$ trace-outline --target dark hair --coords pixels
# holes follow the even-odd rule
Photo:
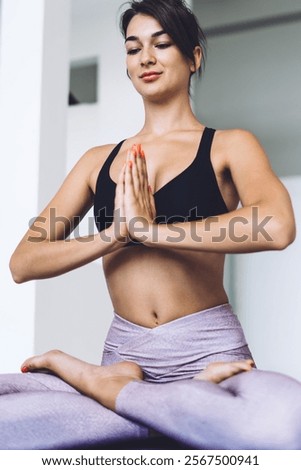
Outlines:
[[[198,72],[199,76],[205,65],[206,51],[206,38],[195,16],[185,3],[184,0],[133,0],[129,2],[130,8],[123,13],[120,20],[120,28],[125,39],[128,26],[133,17],[138,14],[142,14],[150,16],[156,19],[160,24],[164,30],[172,39],[183,55],[195,63],[193,52],[196,46],[200,46],[202,53],[202,60],[201,67]]]

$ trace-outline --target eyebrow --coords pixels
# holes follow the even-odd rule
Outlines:
[[[167,31],[161,30],[156,32],[151,35],[151,38],[155,38],[168,33],[165,32]],[[135,36],[130,36],[126,38],[125,43],[127,43],[129,41],[138,41],[139,39],[139,37]]]

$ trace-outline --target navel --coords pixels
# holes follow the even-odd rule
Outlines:
[[[153,317],[155,326],[159,326],[160,323],[159,322],[158,314],[155,312],[153,312]]]

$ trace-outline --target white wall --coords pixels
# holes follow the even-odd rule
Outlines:
[[[299,229],[301,222],[300,190],[301,186],[301,168],[300,150],[301,146],[301,96],[300,92],[301,58],[299,47],[301,40],[300,22],[296,22],[209,38],[208,59],[205,75],[196,89],[196,107],[198,116],[208,124],[218,128],[240,127],[249,129],[258,136],[269,156],[274,169],[287,186],[293,199]],[[243,324],[248,339],[259,367],[284,372],[301,379],[300,354],[301,301],[300,294],[300,234],[296,242],[285,251],[231,256],[228,281],[231,300]],[[301,10],[299,1],[293,0],[285,2],[270,0],[251,1],[244,0],[210,1],[196,0],[194,4],[201,23],[204,29],[281,14],[292,13]]]
[[[1,29],[2,25],[1,24],[2,8],[2,0],[0,0],[0,52],[1,50],[1,41],[2,37],[1,34]],[[0,57],[0,72],[1,70],[1,55]]]
[[[286,177],[283,181],[291,195],[295,211],[298,231],[297,238],[293,244],[285,250],[280,252],[265,252],[254,254],[236,255],[234,259],[234,267],[235,303],[237,312],[245,329],[246,335],[258,366],[263,369],[278,371],[291,375],[301,380],[301,367],[300,363],[301,351],[300,333],[301,329],[301,292],[300,288],[301,270],[300,258],[301,246],[301,177]]]
[[[192,0],[193,8],[199,19],[201,25],[207,28],[229,24],[233,24],[237,22],[261,19],[270,16],[281,15],[291,13],[300,12],[300,0],[251,0]]]
[[[83,105],[70,108],[70,126],[75,126],[69,128],[69,141],[68,164],[73,164],[79,153],[87,149],[87,145],[99,145],[118,141],[138,131],[143,123],[142,103],[140,98],[134,91],[129,80],[126,75],[125,59],[123,39],[118,26],[119,17],[118,10],[124,2],[120,0],[102,0],[102,2],[89,2],[76,0],[75,4],[80,15],[73,10],[71,39],[71,60],[78,61],[90,57],[96,57],[99,64],[99,83],[98,87],[99,97],[99,104],[89,106]],[[82,138],[83,147],[79,148],[72,143],[73,129],[78,128],[77,118],[85,123],[85,117],[88,117],[88,124],[83,127],[89,132],[88,128],[92,120],[95,132],[94,137],[89,133],[86,143]],[[84,14],[79,7],[80,3],[86,13]]]
[[[240,127],[249,129],[257,135],[270,157],[274,169],[279,176],[301,174],[301,161],[300,157],[301,137],[300,131],[301,119],[301,95],[300,91],[301,61],[300,47],[301,41],[301,22],[292,23],[210,38],[208,42],[208,59],[205,74],[196,91],[197,112],[201,119],[216,127],[223,128]],[[196,2],[199,17],[204,19],[204,29],[208,28],[206,20],[207,15],[209,26],[213,26],[213,18],[220,26],[224,18],[224,23],[250,19],[258,16],[260,11],[273,17],[279,10],[279,2],[261,1],[261,8],[258,8],[258,2],[226,0],[227,10],[218,2],[200,2]],[[288,5],[288,11],[293,10],[293,4],[301,10],[300,2],[282,2],[281,11]],[[213,15],[219,3],[219,15]]]
[[[20,285],[14,284],[8,268],[10,256],[27,229],[29,220],[36,215],[51,184],[56,185],[63,174],[63,167],[61,163],[65,148],[64,123],[64,111],[66,114],[68,37],[69,0],[29,0],[25,3],[21,0],[2,0],[1,25],[0,119],[0,148],[1,236],[1,281],[0,314],[1,323],[0,336],[0,372],[9,372],[18,370],[25,357],[33,354],[34,350],[35,318],[37,314],[35,307],[36,282]],[[52,164],[56,170],[47,172],[47,178],[43,177]],[[59,48],[56,50],[57,38],[59,38]],[[59,18],[54,21],[55,15]]]

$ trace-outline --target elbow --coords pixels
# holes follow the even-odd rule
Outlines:
[[[274,240],[274,249],[279,250],[283,250],[293,243],[296,237],[296,225],[294,219],[282,218],[275,223]]]
[[[24,270],[24,263],[15,255],[17,254],[13,254],[10,260],[9,267],[12,277],[13,281],[18,284],[21,284],[29,280],[26,276],[26,274]]]

